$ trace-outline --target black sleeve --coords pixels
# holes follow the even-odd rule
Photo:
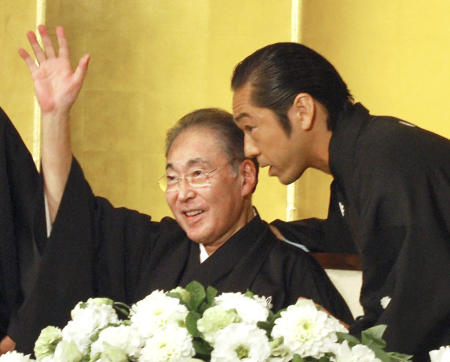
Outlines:
[[[294,304],[300,296],[311,299],[317,304],[323,307],[338,319],[348,324],[353,323],[353,316],[348,306],[342,296],[331,281],[325,271],[315,259],[306,253],[299,251],[296,256],[296,259],[290,272],[291,276],[287,290],[289,291],[288,304]]]
[[[11,316],[22,302],[23,298],[30,290],[34,281],[34,273],[39,261],[39,255],[45,243],[45,224],[43,204],[42,183],[31,155],[8,117],[0,107],[0,202],[1,208],[0,217],[0,332],[2,336],[6,334]]]
[[[322,219],[312,218],[289,222],[285,222],[280,220],[276,220],[271,223],[278,228],[285,238],[292,242],[301,244],[307,247],[309,251],[314,252],[343,253],[356,253],[357,251],[349,229],[341,214],[336,196],[336,186],[334,181],[331,185],[331,196],[327,219],[323,220]]]
[[[41,257],[39,268],[33,288],[12,320],[8,332],[16,342],[18,350],[27,353],[31,352],[41,329],[49,325],[64,326],[69,319],[71,310],[78,301],[97,296],[109,297],[119,301],[128,302],[130,293],[138,276],[143,257],[148,254],[148,249],[152,244],[148,242],[158,223],[151,222],[150,217],[131,210],[122,208],[116,209],[106,199],[95,197],[85,179],[79,164],[74,159],[58,212],[55,219],[51,233]]]

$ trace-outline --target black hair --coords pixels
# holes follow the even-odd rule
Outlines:
[[[251,101],[256,106],[268,108],[274,111],[278,117],[280,123],[288,136],[291,131],[291,125],[287,116],[287,112],[292,105],[296,96],[300,93],[308,93],[326,108],[328,115],[328,128],[333,130],[336,123],[346,109],[353,104],[353,99],[345,83],[332,64],[317,52],[299,43],[275,43],[259,49],[239,63],[234,70],[231,83],[232,90],[236,91],[248,83],[252,85]]]

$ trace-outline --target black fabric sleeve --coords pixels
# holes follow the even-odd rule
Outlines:
[[[317,304],[323,307],[340,320],[350,325],[353,321],[353,317],[350,310],[342,296],[331,281],[325,271],[315,259],[306,253],[298,251],[294,262],[290,271],[289,285],[287,287],[288,293],[288,304],[294,304],[300,296],[311,299]]]
[[[285,238],[292,242],[301,244],[307,247],[309,251],[314,252],[343,253],[358,253],[348,226],[342,216],[336,196],[337,192],[335,182],[331,183],[331,194],[327,220],[324,220],[315,218],[311,218],[289,222],[285,222],[280,220],[276,220],[271,223],[282,233]]]
[[[17,344],[17,349],[26,353],[31,352],[41,329],[49,325],[64,326],[69,319],[71,310],[77,302],[96,296],[110,297],[118,301],[128,302],[130,291],[134,288],[144,256],[149,254],[147,248],[151,247],[151,235],[156,233],[157,223],[152,223],[149,216],[125,208],[116,209],[107,200],[94,196],[77,161],[73,159],[71,170],[51,233],[41,257],[39,269],[34,285],[11,324],[8,332]]]
[[[0,107],[0,203],[1,207],[0,218],[0,333],[5,336],[11,318],[34,282],[35,273],[39,260],[39,255],[45,245],[45,219],[43,205],[42,183],[32,158],[22,139],[5,113]]]

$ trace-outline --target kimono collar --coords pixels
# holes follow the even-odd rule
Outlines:
[[[370,118],[370,115],[367,109],[360,103],[356,103],[336,124],[335,128],[332,133],[329,150],[329,159],[331,172],[337,183],[343,185],[344,180],[348,180],[348,177],[352,175],[354,170],[355,155],[357,151],[357,142],[360,134],[363,129],[367,125]]]

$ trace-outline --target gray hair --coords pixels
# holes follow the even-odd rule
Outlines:
[[[197,128],[202,129],[209,129],[215,132],[222,149],[236,173],[240,164],[245,159],[244,150],[244,137],[242,132],[233,121],[233,117],[230,113],[220,109],[214,108],[204,108],[189,113],[184,116],[167,132],[165,154],[166,158],[175,140],[180,134],[189,129]]]

